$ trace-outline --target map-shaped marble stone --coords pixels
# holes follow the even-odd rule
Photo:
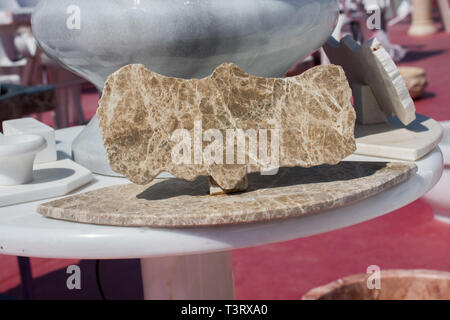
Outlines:
[[[97,114],[109,162],[113,170],[124,175],[134,183],[144,185],[152,181],[160,172],[167,171],[180,178],[192,181],[199,176],[210,176],[223,190],[233,190],[243,181],[247,173],[256,172],[274,175],[279,167],[309,167],[324,164],[336,164],[355,151],[354,126],[356,116],[351,101],[352,93],[342,67],[332,65],[315,67],[298,76],[290,78],[261,78],[248,75],[232,63],[220,65],[208,78],[187,80],[162,76],[147,69],[142,65],[127,65],[107,78]]]

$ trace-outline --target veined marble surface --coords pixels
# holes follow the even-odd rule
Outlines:
[[[351,91],[342,68],[332,65],[315,67],[298,76],[280,79],[255,77],[247,74],[234,64],[221,64],[208,78],[188,80],[164,77],[147,69],[142,65],[128,65],[108,77],[97,113],[104,143],[108,154],[109,163],[116,172],[123,174],[135,184],[148,184],[163,171],[170,172],[177,177],[192,180],[202,175],[210,176],[216,184],[225,190],[243,190],[246,173],[263,171],[271,168],[301,166],[310,167],[325,164],[335,165],[355,151],[354,127],[356,115],[351,102]]]

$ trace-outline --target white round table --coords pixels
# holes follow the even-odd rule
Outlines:
[[[443,162],[441,150],[437,148],[417,163],[418,172],[406,182],[375,196],[347,206],[308,216],[270,222],[231,226],[182,229],[160,229],[144,227],[139,228],[102,226],[76,223],[50,219],[44,217],[36,212],[37,205],[48,200],[33,202],[0,208],[0,254],[4,254],[33,257],[93,259],[114,259],[141,258],[141,264],[145,299],[229,299],[234,297],[234,289],[231,258],[231,249],[255,246],[310,236],[353,225],[375,218],[400,208],[416,200],[429,190],[438,182],[443,170]],[[57,146],[59,158],[70,157],[71,143],[83,127],[75,127],[56,131]],[[95,175],[95,181],[77,192],[83,192],[117,184],[128,183],[126,179]],[[358,161],[391,161],[393,160],[353,155],[347,160]]]

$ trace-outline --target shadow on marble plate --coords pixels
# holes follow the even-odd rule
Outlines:
[[[249,184],[248,192],[264,189],[286,187],[302,184],[324,183],[329,182],[351,180],[369,176],[386,167],[387,162],[342,162],[335,166],[325,165],[309,168],[296,167],[290,168],[283,167],[279,170],[278,174],[270,176],[257,173],[251,173],[247,175]],[[186,180],[175,178],[162,181],[153,185],[137,196],[138,199],[153,200],[162,200],[175,197],[184,196],[205,196],[209,194],[209,188],[208,177],[204,176],[200,176],[196,180],[191,182]]]

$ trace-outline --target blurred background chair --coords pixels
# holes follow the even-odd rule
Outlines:
[[[1,127],[1,123],[6,120],[20,118],[25,115],[44,112],[54,110],[54,87],[46,85],[32,86],[26,86],[8,83],[2,83],[0,86],[0,129]]]
[[[23,92],[28,93],[32,92],[36,99],[36,92],[44,88],[38,87],[31,91],[25,87],[48,85],[53,86],[54,91],[52,108],[42,108],[42,103],[36,103],[36,110],[32,110],[31,104],[26,107],[17,106],[17,110],[13,113],[0,110],[0,118],[11,117],[24,117],[23,111],[38,113],[50,110],[54,111],[54,127],[63,128],[73,124],[82,124],[86,123],[81,104],[81,87],[88,82],[69,71],[62,68],[42,53],[37,46],[30,28],[33,6],[37,4],[38,0],[1,0],[0,5],[0,17],[7,17],[0,21],[0,84],[24,85]],[[15,92],[19,92],[21,88],[14,87]]]

